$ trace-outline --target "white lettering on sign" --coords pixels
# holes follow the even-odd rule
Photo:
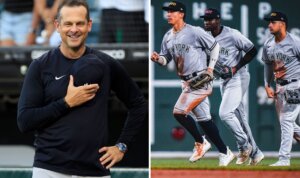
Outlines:
[[[126,54],[125,50],[121,49],[118,49],[114,50],[100,50],[103,52],[114,58],[114,59],[123,60],[126,58]]]
[[[163,14],[164,19],[167,19],[167,11],[163,10]],[[166,1],[163,5],[163,7],[167,7],[169,3],[167,2]],[[158,10],[162,10],[161,8]]]
[[[266,40],[270,37],[271,37],[271,35],[268,28],[261,27],[257,27],[256,32],[257,40],[257,44],[262,45],[263,45]]]
[[[257,61],[262,65],[264,65],[264,63],[261,59],[262,57],[263,45],[264,43],[271,35],[268,28],[261,27],[257,27],[256,29],[257,43],[257,44],[261,46],[260,47],[258,50],[258,54],[256,56]]]
[[[270,13],[271,13],[272,8],[270,4],[271,3],[265,2],[260,2],[258,5],[258,13],[259,19],[263,19],[264,17]]]
[[[298,28],[293,28],[290,30],[290,34],[291,33],[299,37],[300,39],[300,29]]]
[[[221,16],[223,20],[232,20],[233,18],[231,11],[231,10],[233,6],[233,4],[228,2],[223,2],[225,3],[221,3]]]
[[[205,11],[207,8],[207,7],[206,3],[200,2],[202,3],[195,3],[197,2],[193,3],[193,19],[197,20],[200,19],[201,14],[202,15],[204,15]]]
[[[31,53],[31,58],[34,59],[38,58],[47,52],[49,51],[47,50],[33,50]]]

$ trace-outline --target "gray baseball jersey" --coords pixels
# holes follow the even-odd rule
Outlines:
[[[288,32],[284,40],[279,43],[275,43],[275,41],[274,36],[270,38],[264,43],[262,59],[265,63],[274,63],[274,72],[282,72],[283,74],[281,79],[287,79],[285,80],[296,79],[300,79],[300,39],[294,35],[289,33]]]
[[[296,81],[285,85],[276,84],[276,94],[275,105],[279,118],[281,129],[281,143],[279,151],[279,160],[289,160],[292,147],[293,136],[293,132],[297,132],[296,129],[300,127],[295,122],[300,112],[300,104],[290,104],[286,102],[285,91],[290,90],[299,89],[300,87],[300,39],[294,35],[287,33],[286,37],[278,43],[275,42],[274,36],[270,38],[264,43],[262,59],[266,64],[264,69],[268,71],[270,67],[274,72],[281,73],[279,76],[277,75],[277,79],[289,80],[296,79]],[[268,76],[265,72],[265,80],[267,81]]]
[[[242,59],[243,55],[242,51],[243,52],[247,53],[249,51],[254,47],[254,44],[237,30],[226,26],[223,26],[223,30],[222,31],[219,35],[215,37],[216,41],[220,44],[220,50],[218,62],[219,62],[223,65],[228,65],[226,66],[232,67],[238,64],[238,62]]]
[[[161,55],[165,56],[168,62],[173,59],[176,65],[177,69],[178,75],[187,75],[199,71],[203,70],[207,68],[207,56],[204,49],[212,50],[216,44],[216,42],[214,38],[205,32],[202,28],[193,26],[188,24],[186,24],[184,28],[180,31],[175,34],[171,28],[165,35],[162,42],[160,54]]]
[[[174,32],[171,28],[165,35],[162,42],[160,54],[166,58],[169,63],[173,59],[177,68],[177,74],[180,76],[186,76],[195,72],[202,71],[207,68],[207,56],[204,50],[212,50],[215,46],[217,44],[214,38],[205,32],[201,27],[196,27],[188,24],[184,24],[186,25],[178,32]],[[192,90],[190,89],[188,81],[182,81],[182,92],[177,101],[174,108],[174,113],[182,113],[189,114],[191,111],[195,115],[197,120],[205,121],[211,119],[209,101],[207,97],[212,91],[211,85],[197,90]]]
[[[261,152],[258,148],[254,139],[247,119],[245,114],[246,112],[245,107],[243,104],[243,98],[248,89],[250,80],[250,76],[248,72],[243,67],[229,80],[220,80],[222,81],[220,89],[221,89],[222,99],[219,112],[221,120],[226,124],[235,137],[239,150],[249,149],[249,145],[251,145],[253,150],[251,154],[251,158],[255,158],[257,154],[261,154]],[[219,57],[218,62],[222,65],[224,65],[232,67],[237,65],[243,57],[243,52],[247,53],[249,51],[254,47],[254,44],[237,30],[226,26],[222,26],[222,30],[220,34],[215,37],[216,41],[219,43],[220,47]]]

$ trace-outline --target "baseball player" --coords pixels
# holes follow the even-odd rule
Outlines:
[[[269,22],[268,28],[273,36],[266,40],[263,49],[262,59],[265,63],[264,74],[265,86],[266,92],[269,98],[275,98],[275,105],[279,119],[281,130],[281,143],[279,151],[279,160],[275,163],[269,166],[290,166],[290,154],[292,147],[293,134],[299,135],[299,125],[297,125],[295,121],[299,114],[300,110],[300,69],[300,39],[293,35],[287,32],[288,20],[286,15],[280,12],[275,11],[263,19]],[[276,82],[276,91],[272,90],[271,84],[272,80]]]
[[[220,14],[218,10],[212,8],[208,8],[203,16],[199,16],[204,19],[204,26],[205,30],[210,32],[211,34],[220,45],[220,52],[218,61],[216,65],[216,72],[220,77],[221,83],[220,88],[222,96],[219,113],[221,119],[233,134],[237,142],[239,152],[237,159],[236,164],[242,164],[246,162],[249,157],[250,157],[249,165],[257,165],[264,157],[263,153],[260,151],[255,142],[248,122],[245,116],[245,108],[242,101],[249,86],[250,76],[245,66],[248,63],[252,60],[257,53],[257,51],[252,42],[235,29],[221,25]],[[244,51],[246,55],[242,55]]]
[[[168,22],[172,27],[165,35],[162,42],[160,54],[154,52],[151,56],[151,60],[163,66],[170,62],[173,58],[177,68],[177,74],[182,80],[182,92],[178,99],[173,111],[173,115],[179,123],[185,127],[195,140],[195,144],[193,153],[189,160],[192,162],[196,161],[202,157],[210,149],[211,145],[205,138],[201,136],[193,117],[189,114],[193,113],[196,120],[210,139],[216,146],[220,153],[219,156],[219,166],[227,166],[234,158],[234,154],[225,145],[220,137],[218,129],[211,118],[209,101],[207,96],[212,93],[212,85],[210,81],[213,79],[212,73],[219,54],[219,44],[208,34],[201,27],[195,27],[185,23],[186,9],[184,4],[176,1],[171,1],[167,7],[163,7],[163,10],[167,11],[167,18]],[[204,78],[211,78],[204,85],[198,83],[198,79],[200,80],[201,76]],[[204,49],[210,50],[211,54],[208,66],[207,65],[207,57]]]

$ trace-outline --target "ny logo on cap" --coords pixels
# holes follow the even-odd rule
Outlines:
[[[271,16],[277,16],[277,13],[271,13]]]
[[[169,6],[176,6],[176,3],[175,2],[171,2],[170,1]]]
[[[213,11],[209,9],[204,12],[207,14],[212,14],[213,12]]]

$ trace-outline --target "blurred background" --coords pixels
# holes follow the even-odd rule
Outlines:
[[[222,24],[237,29],[254,43],[259,52],[255,59],[247,66],[251,76],[250,86],[245,103],[248,109],[248,119],[256,142],[262,151],[268,156],[277,156],[280,144],[280,129],[273,101],[267,98],[264,87],[263,79],[264,71],[261,59],[262,48],[263,44],[269,35],[268,24],[262,18],[274,10],[282,11],[287,15],[289,20],[288,31],[300,37],[300,14],[297,8],[300,4],[300,2],[292,0],[279,1],[263,0],[242,1],[238,0],[229,0],[225,1],[213,0],[205,0],[201,1],[189,0],[181,1],[187,6],[186,22],[191,25],[203,27],[203,21],[199,16],[204,14],[205,9],[211,7],[218,9],[221,14]],[[172,112],[174,106],[181,92],[180,83],[176,75],[174,63],[170,62],[166,68],[150,63],[150,78],[151,84],[149,88],[150,94],[150,127],[151,157],[165,157],[169,156],[174,157],[189,157],[192,151],[194,141],[190,135],[181,127],[173,117]],[[166,21],[166,12],[162,10],[162,6],[167,6],[169,1],[159,0],[151,0],[150,31],[150,50],[159,52],[163,35],[171,28]],[[232,150],[237,151],[236,143],[233,136],[220,120],[218,113],[221,98],[219,82],[215,80],[213,94],[209,97],[211,105],[211,113],[224,141]],[[299,156],[300,150],[300,144],[294,140],[292,154]],[[217,150],[213,145],[213,151]],[[214,152],[213,155],[218,156]]]
[[[21,134],[17,127],[16,119],[17,113],[17,103],[23,80],[27,69],[32,60],[38,57],[50,49],[60,44],[60,38],[53,25],[53,21],[57,12],[57,6],[63,0],[0,0],[0,167],[31,167],[33,162],[34,149],[33,147],[34,133]],[[141,89],[146,99],[148,100],[148,15],[149,0],[129,0],[125,1],[115,0],[87,0],[90,7],[90,15],[93,22],[92,31],[90,32],[86,42],[88,46],[98,49],[110,55],[123,64],[131,76]],[[142,129],[127,153],[123,161],[117,165],[119,167],[148,168],[149,145],[148,144],[148,116],[145,121]],[[110,135],[109,144],[114,145],[123,127],[127,112],[125,106],[111,93],[109,104],[109,115],[110,121],[109,125]]]

